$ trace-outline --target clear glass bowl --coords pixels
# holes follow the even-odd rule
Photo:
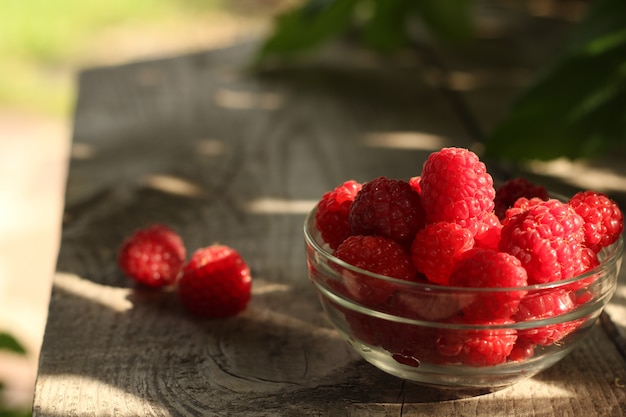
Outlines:
[[[317,291],[325,313],[345,341],[367,361],[385,372],[410,381],[444,388],[475,389],[504,387],[531,376],[555,364],[573,349],[590,329],[615,291],[623,249],[623,238],[600,252],[600,265],[585,274],[563,281],[515,288],[487,289],[472,289],[403,281],[368,272],[348,264],[333,256],[315,226],[315,208],[305,219],[304,231],[307,253],[308,274]],[[534,306],[541,306],[542,301],[563,303],[564,314],[532,319],[502,320],[483,325],[465,324],[458,320],[464,308],[473,303],[487,303],[491,300],[506,299],[512,292],[529,300],[536,298]],[[358,296],[362,290],[385,290],[385,302],[377,305],[369,305]],[[542,317],[530,313],[528,317]]]

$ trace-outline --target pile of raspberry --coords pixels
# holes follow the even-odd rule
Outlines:
[[[511,180],[496,188],[484,164],[474,152],[461,148],[445,148],[431,154],[424,163],[421,174],[407,181],[380,177],[361,184],[351,179],[323,195],[317,206],[315,224],[322,238],[336,257],[358,268],[405,281],[428,283],[443,287],[486,288],[512,288],[508,291],[476,291],[471,298],[463,300],[435,291],[418,295],[401,291],[392,281],[385,281],[361,274],[345,273],[342,281],[329,283],[334,289],[360,304],[384,312],[414,319],[461,325],[457,328],[472,329],[471,325],[487,325],[489,330],[451,330],[454,326],[444,326],[440,329],[387,321],[342,308],[353,333],[363,342],[386,349],[399,363],[417,367],[421,361],[486,366],[527,359],[533,356],[537,348],[558,344],[585,321],[578,320],[518,330],[506,326],[517,322],[540,320],[564,314],[589,301],[593,295],[583,290],[590,282],[579,282],[540,291],[528,291],[523,287],[560,281],[577,276],[599,265],[599,251],[618,240],[624,226],[622,213],[616,203],[604,194],[592,191],[578,192],[568,202],[550,198],[546,189],[521,178]]]
[[[162,224],[154,224],[136,230],[125,239],[118,253],[118,265],[125,274],[140,286],[157,289],[177,289],[179,301],[191,315],[212,318],[223,318],[236,315],[245,309],[251,297],[251,281],[250,269],[239,253],[231,247],[220,244],[213,244],[196,250],[187,262],[186,257],[186,248],[180,235],[170,227]]]

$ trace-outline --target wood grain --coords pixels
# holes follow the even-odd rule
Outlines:
[[[442,92],[415,75],[424,63],[408,69],[398,65],[376,68],[355,62],[278,71],[260,75],[245,71],[246,60],[257,45],[249,44],[218,51],[84,71],[80,76],[73,137],[74,149],[67,186],[65,222],[40,365],[34,405],[34,416],[388,416],[392,415],[475,416],[618,416],[626,414],[626,364],[601,326],[596,326],[581,347],[549,370],[526,381],[495,393],[462,393],[441,391],[404,382],[368,365],[349,350],[324,317],[306,271],[302,233],[303,218],[322,193],[349,178],[364,181],[380,175],[404,179],[418,174],[428,153],[444,146],[471,146],[474,141]],[[227,320],[200,320],[187,316],[172,291],[150,291],[134,287],[115,265],[116,252],[123,238],[136,228],[155,222],[168,223],[181,233],[190,251],[217,241],[237,248],[250,265],[254,279],[252,303],[242,315]]]

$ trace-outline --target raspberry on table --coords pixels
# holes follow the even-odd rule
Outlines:
[[[174,284],[179,277],[186,255],[186,249],[180,236],[173,229],[161,224],[156,224],[136,230],[128,237],[124,241],[118,253],[118,264],[121,270],[129,277],[141,284],[152,287],[162,287]]]
[[[569,201],[569,205],[584,219],[584,230],[585,234],[584,245],[598,253],[604,247],[608,246],[618,240],[624,228],[624,221],[622,212],[616,202],[612,200],[606,195],[602,193],[591,191],[583,191],[576,193]]]
[[[522,197],[527,199],[538,198],[545,201],[549,199],[549,194],[546,188],[540,185],[537,185],[524,178],[515,178],[507,181],[497,188],[496,190],[494,202],[495,206],[495,213],[500,220],[504,219],[506,214],[506,210],[513,206],[518,199]]]
[[[411,258],[418,271],[426,275],[429,281],[441,285],[448,285],[450,275],[454,267],[456,262],[464,253],[473,248],[474,240],[470,231],[455,223],[441,221],[436,223],[426,225],[423,229],[418,232],[411,247]]]
[[[565,289],[560,288],[556,289],[549,289],[539,293],[528,294],[520,303],[517,311],[513,318],[516,322],[522,322],[546,319],[567,313],[576,307],[576,302],[574,298],[574,293]],[[582,319],[572,321],[556,323],[534,328],[524,329],[520,329],[518,333],[519,340],[522,341],[542,346],[547,346],[559,341],[582,324]]]
[[[450,285],[459,287],[476,288],[509,288],[527,286],[527,273],[518,259],[509,254],[492,250],[478,248],[468,251],[456,265],[450,276]],[[527,292],[510,290],[500,292],[496,291],[484,293],[479,292],[472,295],[472,300],[463,307],[463,312],[466,318],[484,321],[498,319],[508,319],[515,313],[521,300]]]
[[[369,235],[384,236],[402,244],[410,245],[416,234],[425,224],[425,217],[421,202],[420,196],[407,181],[391,179],[384,177],[380,177],[365,183],[352,204],[349,216],[351,235]]]
[[[225,245],[214,244],[197,250],[183,269],[183,275],[179,282],[178,292],[179,298],[184,307],[193,315],[214,318],[222,318],[236,315],[245,309],[251,297],[251,290],[252,280],[248,266],[237,251]]]
[[[420,181],[422,202],[428,223],[444,221],[457,223],[464,227],[472,229],[472,224],[480,220],[494,209],[495,190],[492,177],[487,171],[484,163],[480,161],[477,155],[469,150],[461,148],[444,148],[440,151],[431,153],[424,163]]]
[[[507,220],[502,227],[499,249],[518,258],[527,271],[529,284],[545,283],[570,278],[582,272],[584,268],[582,256],[582,245],[584,237],[583,220],[568,204],[550,198]]]
[[[381,236],[369,236],[357,235],[348,237],[334,252],[334,256],[351,265],[370,272],[401,280],[414,281],[416,276],[416,271],[405,248],[391,239]],[[347,269],[342,269],[342,274],[346,288],[357,301],[369,306],[385,304],[396,288],[392,283],[381,279],[354,272]]]

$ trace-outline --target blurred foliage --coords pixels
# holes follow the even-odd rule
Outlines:
[[[73,0],[3,0],[0,15],[0,54],[2,61],[0,68],[0,106],[7,106],[56,115],[66,115],[71,109],[71,86],[75,68],[84,65],[85,57],[91,57],[95,53],[94,44],[106,31],[125,30],[130,34],[127,38],[129,43],[133,42],[132,36],[140,31],[131,32],[128,28],[140,25],[143,30],[147,26],[158,28],[168,37],[176,35],[167,32],[167,28],[177,25],[183,26],[191,21],[206,20],[207,13],[223,9],[224,0],[110,0],[101,2]],[[99,47],[100,53],[114,55],[120,44]]]
[[[7,350],[11,352],[25,355],[26,351],[23,347],[13,336],[8,333],[4,332],[0,332],[0,350]]]
[[[521,93],[507,117],[488,137],[486,143],[487,154],[511,160],[528,159],[553,159],[559,157],[580,158],[597,156],[623,146],[626,142],[626,0],[601,0],[592,4],[585,19],[574,26],[568,43],[552,65]]]
[[[446,40],[455,41],[469,38],[471,34],[471,20],[469,10],[472,0],[424,0],[416,1],[394,0],[310,0],[300,6],[292,9],[277,17],[274,29],[260,50],[259,61],[264,61],[273,57],[294,57],[313,50],[332,38],[357,27],[362,43],[377,50],[389,52],[409,45],[411,23],[417,19],[439,37]]]
[[[26,350],[24,348],[13,336],[8,333],[0,331],[0,351],[7,351],[21,355],[26,354]],[[27,410],[20,410],[9,408],[4,404],[3,392],[4,390],[4,386],[0,381],[0,417],[28,417],[33,414]]]
[[[504,120],[484,138],[486,155],[496,158],[511,160],[593,157],[623,146],[626,141],[626,23],[626,0],[598,0],[591,3],[586,18],[573,26],[569,41],[551,64],[526,88],[520,93]],[[309,53],[332,38],[345,33],[357,34],[356,39],[366,46],[382,52],[389,52],[411,45],[412,30],[417,22],[439,39],[450,42],[472,39],[472,0],[309,0],[301,6],[287,12],[277,19],[274,30],[260,49],[259,63],[276,57],[287,58]]]

